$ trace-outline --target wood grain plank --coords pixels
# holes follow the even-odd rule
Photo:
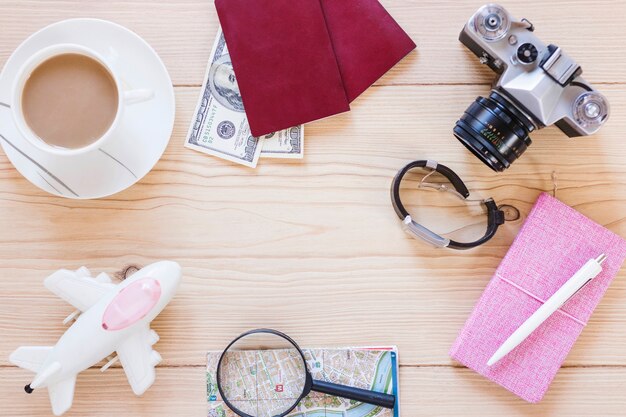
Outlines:
[[[292,278],[273,277],[271,286],[261,277],[242,277],[242,273],[232,273],[226,279],[190,278],[188,266],[183,287],[175,302],[154,322],[154,327],[161,337],[161,341],[156,347],[167,365],[202,364],[206,349],[220,350],[236,335],[251,328],[270,327],[281,329],[308,346],[322,346],[330,341],[339,345],[371,345],[396,344],[401,348],[401,364],[428,364],[449,365],[448,351],[479,295],[480,289],[468,289],[470,280],[485,286],[488,276],[457,276],[436,285],[425,279],[385,279],[385,285],[381,286],[379,277],[363,274],[359,270],[344,274],[314,273]],[[9,352],[21,345],[53,345],[65,329],[60,323],[72,310],[58,300],[33,297],[14,296],[15,301],[7,300],[0,309],[2,334],[1,353],[2,364],[6,365]],[[622,285],[612,287],[574,348],[565,365],[572,366],[625,364],[623,324],[626,319],[626,309],[622,306],[626,288]],[[414,270],[414,275],[441,277],[441,270]],[[216,269],[207,267],[200,272],[204,275]],[[316,281],[305,286],[301,281]],[[274,300],[298,300],[283,303]]]
[[[105,2],[72,0],[3,0],[0,30],[0,66],[4,63],[12,51],[31,33],[53,22],[73,17],[92,17],[112,20],[129,28],[144,37],[160,54],[169,70],[176,85],[200,85],[217,28],[217,19],[212,0],[114,0]],[[489,83],[495,78],[494,74],[479,65],[476,59],[456,40],[463,26],[480,4],[469,0],[457,1],[453,3],[434,0],[382,0],[383,4],[418,44],[418,52],[413,54],[390,72],[379,84],[385,85],[394,84]],[[517,18],[527,17],[537,26],[537,35],[545,42],[558,44],[581,64],[589,81],[607,83],[626,82],[624,54],[620,54],[626,37],[623,31],[614,31],[606,29],[621,27],[623,17],[626,13],[626,3],[619,0],[601,0],[593,3],[593,18],[590,18],[590,4],[582,1],[560,0],[545,1],[533,0],[522,3],[503,2]]]
[[[528,404],[501,388],[465,368],[427,367],[423,368],[401,368],[401,415],[414,417],[427,416],[526,417],[532,416],[553,417],[559,416],[578,417],[601,416],[605,417],[622,416],[626,401],[623,392],[626,387],[626,370],[622,368],[594,368],[564,369],[560,371],[543,401],[538,404]],[[207,408],[205,375],[203,367],[157,368],[157,382],[143,397],[135,397],[129,388],[121,369],[115,367],[102,375],[99,370],[93,369],[81,374],[77,381],[75,402],[67,417],[89,416],[102,417],[128,415],[159,417],[163,416],[198,417],[206,415]],[[13,368],[0,368],[0,398],[11,398],[10,415],[14,417],[40,415],[50,415],[47,393],[38,391],[29,396],[22,391],[31,376],[24,371]]]
[[[595,137],[569,140],[554,127],[534,134],[535,144],[507,174],[495,175],[476,160],[449,134],[453,123],[466,105],[483,90],[482,86],[393,87],[374,88],[350,114],[312,124],[307,130],[306,160],[299,162],[262,161],[255,171],[187,150],[182,146],[199,88],[177,88],[178,114],[174,135],[165,156],[153,172],[133,188],[111,198],[94,201],[71,201],[45,195],[19,177],[3,155],[0,159],[0,231],[0,303],[0,365],[18,344],[52,344],[63,330],[61,320],[71,309],[45,291],[41,283],[44,277],[58,268],[87,265],[95,271],[113,272],[128,264],[144,264],[166,258],[178,260],[186,268],[183,288],[171,306],[155,324],[163,339],[159,347],[168,365],[201,364],[206,349],[218,349],[240,331],[257,326],[279,327],[310,345],[339,344],[399,344],[402,364],[450,364],[446,352],[523,221],[507,224],[490,244],[471,252],[437,251],[402,234],[388,199],[389,184],[396,170],[412,158],[431,158],[447,163],[468,180],[469,187],[500,202],[514,205],[526,216],[539,192],[551,190],[551,172],[559,172],[559,198],[617,233],[626,234],[626,170],[623,164],[626,147],[621,134],[626,128],[626,87],[610,85],[608,93],[616,108],[613,120]],[[625,272],[620,273],[568,360],[567,365],[626,364],[626,352],[621,348],[626,342]],[[407,197],[438,231],[448,232],[478,218],[453,197],[407,191]],[[447,106],[421,106],[438,96]],[[457,223],[448,219],[458,214]]]
[[[598,136],[568,140],[554,127],[535,134],[532,149],[505,174],[495,175],[465,151],[451,136],[452,125],[477,95],[486,95],[493,77],[457,40],[459,30],[479,4],[471,1],[381,0],[418,44],[418,52],[414,52],[354,103],[353,112],[308,125],[305,161],[263,161],[255,171],[192,152],[182,146],[218,23],[211,0],[53,1],[3,0],[0,7],[0,67],[23,39],[46,24],[72,17],[98,17],[125,25],[145,38],[160,53],[177,87],[177,118],[174,134],[165,156],[148,176],[131,189],[105,200],[75,202],[48,196],[22,179],[2,153],[0,157],[0,396],[5,402],[1,416],[50,416],[47,394],[24,395],[22,388],[31,375],[8,365],[7,357],[15,347],[25,344],[53,344],[64,329],[60,322],[72,309],[43,289],[42,278],[59,268],[89,265],[93,270],[113,273],[128,264],[143,265],[166,257],[180,261],[186,274],[179,295],[154,324],[163,339],[156,347],[166,359],[154,387],[141,399],[133,396],[119,367],[103,375],[94,368],[79,377],[75,407],[67,416],[205,416],[204,355],[207,350],[222,348],[233,335],[255,326],[279,327],[307,346],[397,344],[400,349],[403,416],[622,416],[626,382],[626,305],[626,272],[619,273],[541,405],[529,405],[450,360],[446,352],[540,192],[552,190],[551,172],[558,172],[559,198],[615,232],[626,236],[626,141],[626,76],[622,51],[626,35],[621,29],[626,1],[602,0],[593,3],[569,0],[504,2],[513,14],[531,18],[542,40],[559,44],[583,66],[586,78],[605,91],[613,107],[612,120]],[[411,159],[426,157],[444,162],[459,172],[473,190],[519,208],[523,219],[506,225],[489,245],[466,253],[433,250],[403,235],[388,201],[389,182],[397,169]],[[469,235],[480,225],[480,213],[436,194],[417,193],[409,187],[404,191],[412,209],[441,232]]]

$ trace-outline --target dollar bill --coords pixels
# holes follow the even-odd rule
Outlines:
[[[303,126],[276,133],[267,139],[252,136],[245,112],[241,96],[224,36],[220,27],[209,60],[201,93],[186,139],[185,146],[191,149],[218,157],[253,168],[257,166],[264,144],[268,144],[268,154],[274,157],[291,158],[302,149],[303,139]],[[299,136],[295,138],[297,131]]]
[[[265,158],[299,159],[303,158],[304,134],[304,130],[303,126],[299,126],[293,128],[265,136],[262,139],[262,149],[260,157]]]

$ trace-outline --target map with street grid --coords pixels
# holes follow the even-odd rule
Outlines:
[[[305,383],[304,364],[296,350],[284,349],[271,350],[227,352],[222,365],[222,389],[232,405],[247,414],[259,417],[272,417],[280,414],[291,406],[299,398]],[[397,379],[397,351],[393,348],[346,348],[344,349],[304,349],[306,364],[314,379],[383,392],[397,395],[398,389],[393,385]],[[375,406],[314,392],[310,392],[290,413],[288,417],[399,417],[399,410],[390,410]],[[221,352],[209,352],[207,356],[207,385],[208,417],[238,417],[235,413],[226,406],[219,393],[216,382],[216,371]]]

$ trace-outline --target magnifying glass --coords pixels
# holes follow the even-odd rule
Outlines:
[[[268,329],[256,329],[242,334],[230,343],[220,357],[217,368],[217,386],[223,401],[233,412],[242,417],[284,417],[296,407],[303,398],[313,391],[357,401],[386,408],[393,409],[396,401],[395,396],[387,394],[313,379],[308,369],[303,352],[293,339],[279,331]]]

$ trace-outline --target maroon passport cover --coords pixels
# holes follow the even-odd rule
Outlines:
[[[353,101],[409,53],[417,47],[411,39],[377,0],[321,0],[325,15],[328,28],[342,76],[344,86],[349,102]]]
[[[235,72],[252,134],[258,137],[349,110],[349,104],[327,27],[320,0],[216,0],[215,3]]]

